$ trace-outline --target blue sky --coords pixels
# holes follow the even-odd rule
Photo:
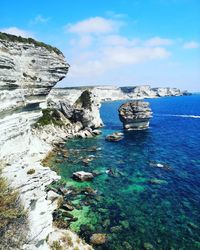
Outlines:
[[[69,73],[66,78],[57,86],[94,85],[106,84],[123,85],[132,85],[149,84],[153,86],[164,86],[177,87],[194,91],[200,91],[200,0],[98,0],[72,0],[74,1],[60,0],[55,1],[51,0],[8,0],[1,3],[0,16],[0,30],[2,31],[24,36],[30,36],[55,46],[62,50],[67,59],[68,63],[71,65]]]

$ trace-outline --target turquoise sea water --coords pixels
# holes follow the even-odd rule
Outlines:
[[[96,249],[107,250],[141,249],[192,250],[200,249],[200,94],[191,96],[161,98],[148,100],[154,113],[148,131],[134,131],[126,132],[123,140],[119,142],[105,142],[105,136],[116,131],[123,131],[122,125],[118,118],[118,108],[124,101],[104,103],[101,109],[101,116],[105,124],[100,136],[90,139],[74,139],[67,142],[66,147],[69,151],[69,157],[62,163],[58,165],[61,176],[66,180],[68,186],[73,186],[77,188],[90,187],[98,191],[96,196],[80,194],[71,198],[72,203],[79,205],[79,209],[74,210],[73,213],[79,220],[71,224],[71,228],[77,232],[88,241],[92,233],[104,233],[108,236],[106,243],[96,247]],[[71,179],[72,173],[81,170],[90,172],[97,171],[104,173],[94,178],[93,182],[79,183]],[[86,166],[81,160],[87,157],[94,159]],[[166,168],[156,167],[154,163],[160,163],[167,164]],[[114,176],[109,175],[104,172],[108,169],[112,169]],[[95,147],[99,150],[91,150]]]

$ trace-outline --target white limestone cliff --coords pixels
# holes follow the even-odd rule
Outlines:
[[[44,188],[54,180],[58,180],[59,176],[54,172],[48,168],[41,165],[41,161],[52,148],[51,142],[56,138],[52,135],[48,135],[48,142],[39,137],[41,135],[32,130],[32,126],[42,114],[40,106],[45,104],[47,95],[53,86],[59,81],[65,77],[69,67],[62,53],[56,49],[42,43],[37,42],[32,39],[26,39],[0,33],[0,159],[5,165],[3,170],[3,174],[8,180],[11,186],[19,191],[21,200],[28,215],[29,230],[27,233],[27,240],[22,249],[31,250],[45,250],[50,249],[47,239],[51,243],[62,237],[66,234],[70,234],[74,242],[73,247],[66,246],[62,249],[72,249],[78,245],[81,249],[89,249],[84,242],[76,240],[78,236],[71,232],[66,232],[60,231],[54,228],[52,222],[52,213],[58,204],[47,198],[49,197]],[[36,171],[31,175],[26,172],[33,168]],[[64,130],[62,132],[64,137]]]
[[[99,102],[111,101],[131,99],[137,99],[152,98],[168,96],[179,96],[184,95],[184,92],[183,92],[176,88],[163,87],[157,88],[152,88],[148,85],[142,85],[140,86],[119,87],[115,86],[103,86],[87,87],[61,88],[57,88],[53,89],[50,93],[49,98],[58,101],[62,99],[67,99],[70,103],[74,103],[77,98],[81,95],[83,91],[88,90],[90,91]]]

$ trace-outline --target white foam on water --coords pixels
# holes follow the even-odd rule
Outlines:
[[[156,114],[159,116],[168,116],[172,117],[170,116],[174,117],[178,117],[189,118],[200,119],[200,115],[180,115],[166,114]]]

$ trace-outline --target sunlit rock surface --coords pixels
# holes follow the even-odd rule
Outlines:
[[[18,42],[14,36],[9,36],[11,39],[4,40],[0,38],[0,117],[0,157],[13,153],[27,149],[29,143],[30,133],[30,127],[41,115],[40,108],[40,104],[44,102],[48,93],[57,82],[64,78],[68,70],[69,65],[65,62],[64,57],[61,52],[55,51],[54,50],[50,51],[45,47],[41,46],[36,46],[35,44],[27,42]],[[17,144],[14,143],[18,140]]]
[[[0,160],[4,162],[6,166],[3,170],[3,174],[8,180],[13,187],[19,191],[21,200],[28,215],[29,229],[27,232],[27,240],[22,249],[31,250],[43,250],[50,249],[50,245],[55,241],[59,242],[59,237],[65,233],[54,228],[52,222],[52,213],[57,206],[57,200],[53,201],[48,195],[45,188],[49,184],[54,180],[58,180],[59,176],[54,172],[48,168],[41,165],[41,161],[52,148],[51,144],[55,137],[47,132],[49,142],[42,139],[39,133],[32,128],[33,124],[42,116],[41,105],[46,106],[46,97],[52,88],[56,83],[64,78],[68,71],[69,65],[67,64],[63,55],[59,50],[50,46],[33,40],[0,33]],[[70,232],[75,243],[72,248],[63,243],[63,249],[72,249],[75,247],[81,247],[81,249],[87,249],[87,244],[77,243],[77,237],[74,233]],[[66,136],[65,131],[61,130],[59,139]],[[29,174],[29,169],[34,169],[33,173]]]
[[[149,126],[149,121],[152,116],[152,112],[148,102],[140,101],[130,101],[132,102],[128,102],[121,105],[119,109],[119,117],[122,122],[125,129],[130,130],[140,130],[147,129]]]
[[[50,98],[54,99],[55,100],[67,99],[69,102],[74,103],[80,96],[85,90],[87,90],[91,91],[95,98],[99,100],[99,102],[111,101],[131,99],[135,99],[152,98],[167,96],[180,96],[184,94],[185,93],[176,88],[163,87],[159,88],[152,88],[148,85],[142,85],[140,86],[127,86],[123,87],[109,86],[103,86],[83,87],[79,87],[58,88],[52,89],[51,93],[50,94]]]

